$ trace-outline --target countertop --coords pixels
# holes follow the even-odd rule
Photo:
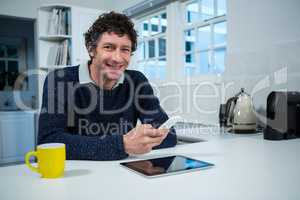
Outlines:
[[[262,134],[238,135],[227,133],[216,133],[209,135],[203,136],[203,142],[179,145],[173,148],[152,151],[151,153],[126,159],[126,161],[173,155],[183,155],[209,162],[214,163],[215,167],[201,171],[149,179],[143,177],[120,166],[119,162],[125,161],[66,161],[65,177],[58,179],[43,179],[37,174],[31,171],[23,164],[14,166],[0,167],[0,200],[23,199],[38,200],[81,199],[91,200],[100,199],[166,199],[233,199],[242,200],[249,199],[300,200],[300,161],[299,157],[300,147],[300,139],[280,141],[269,141],[263,139]]]

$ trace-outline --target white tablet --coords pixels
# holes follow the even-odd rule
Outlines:
[[[133,161],[120,163],[120,165],[125,167],[130,170],[135,172],[145,177],[157,177],[171,175],[180,173],[184,173],[209,168],[215,165],[213,164],[191,158],[189,158],[184,156],[176,155],[177,156],[173,156],[157,158],[145,160]]]

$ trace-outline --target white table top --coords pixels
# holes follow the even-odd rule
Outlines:
[[[119,166],[119,161],[67,161],[65,177],[58,179],[43,179],[23,165],[0,167],[0,200],[37,199],[50,200],[73,199],[131,199],[170,199],[235,199],[242,200],[249,199],[296,200],[300,200],[300,139],[281,141],[271,141],[263,140],[261,135],[235,136],[228,134],[209,136],[205,142],[181,145],[172,148],[153,151],[149,154],[137,157],[141,159],[178,154],[184,155],[213,163],[217,166],[207,170],[158,178],[148,179]],[[137,158],[129,158],[128,160]]]

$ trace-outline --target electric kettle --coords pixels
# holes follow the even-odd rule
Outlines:
[[[254,111],[254,107],[253,105],[251,96],[245,92],[244,88],[241,88],[241,91],[233,97],[229,98],[225,106],[225,125],[227,126],[231,126],[234,132],[237,133],[252,133],[256,131],[256,117]]]

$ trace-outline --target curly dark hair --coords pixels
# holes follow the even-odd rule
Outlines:
[[[96,49],[98,40],[101,38],[102,34],[106,32],[111,33],[115,33],[120,36],[127,34],[132,43],[131,51],[133,52],[136,50],[137,46],[137,32],[135,31],[133,22],[131,21],[129,17],[123,14],[117,13],[113,11],[112,11],[108,13],[101,14],[98,18],[88,30],[84,35],[85,37],[85,44],[88,51],[88,52],[92,52]]]

